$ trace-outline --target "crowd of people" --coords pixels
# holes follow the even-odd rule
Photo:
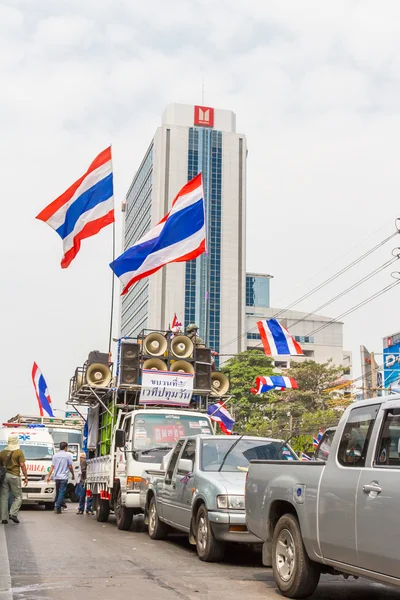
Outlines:
[[[22,486],[21,473],[24,487],[28,485],[28,476],[24,454],[20,447],[18,434],[11,434],[8,438],[8,443],[6,447],[0,454],[0,510],[1,524],[6,525],[11,519],[16,525],[20,523],[18,516],[22,503]],[[59,515],[66,509],[65,497],[70,474],[75,482],[75,474],[73,468],[72,454],[68,450],[68,442],[60,442],[59,451],[53,455],[52,462],[47,478],[48,483],[53,477],[56,488],[55,513]],[[87,469],[86,456],[84,452],[80,454],[80,468],[76,490],[79,500],[77,515],[88,514],[92,514],[92,497],[86,495],[87,487],[86,481]]]

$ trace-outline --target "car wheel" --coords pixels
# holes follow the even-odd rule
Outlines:
[[[99,522],[107,522],[109,517],[110,509],[110,504],[108,500],[106,500],[98,498],[96,502],[96,520]]]
[[[150,501],[148,512],[148,532],[151,539],[157,540],[161,540],[167,538],[168,529],[167,525],[160,520],[158,515],[156,501],[154,495]]]
[[[318,564],[310,560],[305,549],[299,524],[297,518],[291,514],[287,514],[280,518],[274,530],[272,546],[272,564],[275,581],[281,593],[288,598],[299,599],[307,598],[313,594],[318,584],[320,576],[320,568]]]
[[[214,535],[208,518],[208,512],[204,504],[198,510],[196,521],[196,546],[198,555],[200,559],[206,562],[219,562],[223,557],[225,553],[225,544],[217,540]]]
[[[121,488],[119,488],[116,500],[114,506],[114,511],[116,519],[117,527],[120,530],[129,530],[132,524],[133,519],[134,509],[122,505],[122,499]]]

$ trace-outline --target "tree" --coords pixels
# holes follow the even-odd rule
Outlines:
[[[303,362],[295,363],[287,370],[286,374],[297,381],[299,389],[285,392],[284,397],[285,401],[295,403],[305,409],[311,411],[328,409],[330,400],[337,398],[338,394],[335,390],[329,391],[341,377],[343,374],[343,367],[334,366],[330,360],[325,363],[317,363],[311,360],[307,360]]]

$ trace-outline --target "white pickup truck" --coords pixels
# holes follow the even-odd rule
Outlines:
[[[399,551],[400,527],[400,395],[353,403],[345,412],[334,434],[327,436],[317,458],[321,456],[327,460],[281,462],[264,460],[251,462],[246,485],[246,521],[248,529],[263,541],[263,561],[266,566],[272,566],[276,582],[282,594],[290,598],[308,598],[316,589],[321,573],[338,574],[367,577],[377,582],[390,584],[400,587],[400,555]]]
[[[147,408],[125,412],[119,411],[111,443],[111,450],[110,454],[89,460],[87,468],[87,485],[94,498],[93,506],[98,521],[103,522],[107,521],[111,510],[115,513],[118,529],[125,530],[130,528],[134,514],[142,513],[139,494],[144,470],[150,466],[154,469],[159,469],[163,458],[173,447],[176,441],[185,436],[203,434],[213,434],[212,424],[209,416],[198,411],[164,408]]]

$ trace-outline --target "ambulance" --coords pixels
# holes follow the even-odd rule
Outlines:
[[[47,479],[50,469],[54,452],[54,444],[52,436],[44,425],[40,424],[30,424],[24,425],[16,423],[4,423],[0,429],[0,452],[6,448],[10,434],[18,434],[20,443],[20,447],[24,454],[28,475],[28,486],[22,485],[22,500],[23,504],[33,504],[44,505],[45,509],[49,510],[53,510],[55,505],[55,498],[56,494],[54,480],[47,484]]]

